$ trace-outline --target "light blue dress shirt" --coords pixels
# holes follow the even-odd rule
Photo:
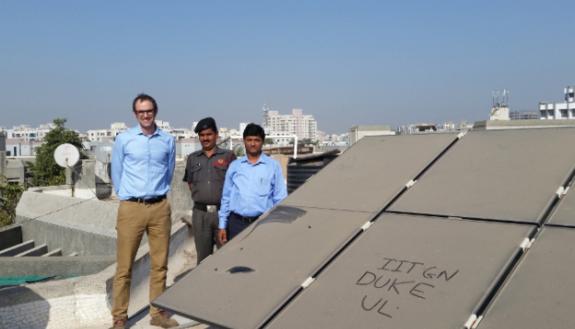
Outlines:
[[[226,229],[228,217],[232,211],[242,216],[249,217],[259,216],[283,200],[287,195],[287,191],[286,187],[279,163],[266,155],[262,153],[257,163],[253,164],[248,161],[247,157],[241,157],[231,163],[226,174],[219,213],[219,229]]]
[[[121,200],[126,200],[133,197],[146,199],[166,195],[169,191],[175,165],[175,138],[158,128],[151,136],[143,135],[140,126],[131,128],[117,136],[113,147],[111,168],[113,185],[117,196]]]

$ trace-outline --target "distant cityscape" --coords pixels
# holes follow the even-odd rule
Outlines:
[[[307,114],[301,109],[295,108],[288,114],[283,114],[265,104],[262,109],[262,118],[261,123],[266,132],[266,143],[268,147],[283,147],[298,144],[312,145],[315,153],[335,148],[344,149],[366,136],[381,135],[410,134],[434,132],[450,132],[471,129],[474,125],[465,121],[458,123],[450,122],[438,123],[416,123],[394,127],[383,124],[357,125],[351,126],[348,132],[336,134],[328,134],[318,129],[319,124],[312,114]],[[564,102],[539,102],[538,111],[511,111],[508,105],[508,91],[493,94],[493,104],[488,122],[526,120],[564,120],[575,119],[575,87],[569,86],[564,89]],[[55,126],[51,122],[34,127],[24,124],[8,128],[0,127],[1,145],[6,157],[34,157],[46,134]],[[173,135],[177,142],[177,157],[183,158],[200,147],[194,129],[197,123],[193,121],[190,127],[177,128],[172,126],[170,122],[159,119],[155,122],[162,129]],[[76,131],[82,139],[87,150],[93,150],[106,145],[110,146],[117,135],[128,129],[129,125],[124,122],[112,122],[109,128],[90,129],[85,132]],[[236,128],[219,127],[220,142],[223,147],[232,148],[236,145],[241,145],[242,133],[247,123],[240,122]]]

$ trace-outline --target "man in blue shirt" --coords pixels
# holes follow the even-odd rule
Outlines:
[[[265,138],[265,133],[262,127],[251,122],[246,127],[243,133],[244,144],[247,155],[232,162],[226,174],[222,195],[221,206],[219,213],[219,225],[218,238],[222,244],[233,238],[265,212],[272,208],[287,196],[287,191],[279,163],[261,152]]]
[[[158,110],[156,101],[150,95],[140,94],[133,100],[132,108],[139,125],[117,136],[112,152],[112,180],[116,194],[120,200],[117,218],[117,265],[113,285],[113,303],[112,314],[114,323],[112,328],[118,329],[126,327],[130,290],[132,265],[143,235],[145,231],[148,239],[151,264],[150,277],[150,302],[165,290],[169,244],[171,227],[171,209],[165,195],[169,192],[175,165],[175,138],[156,127],[155,120]],[[153,306],[150,306],[151,325],[167,328],[178,326],[176,321],[169,318],[165,312]]]

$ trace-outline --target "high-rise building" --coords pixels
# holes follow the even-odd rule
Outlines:
[[[288,134],[297,136],[298,140],[309,139],[316,142],[317,138],[317,122],[312,115],[304,114],[302,109],[292,109],[292,114],[281,114],[277,111],[272,110],[268,106],[264,106],[263,111],[263,124],[266,134]]]

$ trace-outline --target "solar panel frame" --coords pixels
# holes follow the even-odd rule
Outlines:
[[[270,329],[287,328],[348,328],[352,327],[427,328],[461,328],[471,314],[480,310],[485,301],[493,296],[492,290],[497,289],[500,280],[514,264],[521,250],[520,245],[525,238],[533,234],[535,226],[530,224],[519,224],[471,221],[385,213],[347,249],[280,313],[265,327]],[[394,289],[415,280],[415,276],[407,277],[410,261],[428,263],[422,259],[431,255],[437,259],[431,262],[456,277],[452,267],[437,265],[455,259],[459,261],[460,277],[467,273],[449,295],[448,291],[438,284],[433,289],[438,288],[436,294],[426,297],[434,300],[421,307],[424,302],[413,295],[423,295],[428,286],[418,284],[412,287],[412,296],[404,290],[401,297],[388,287],[385,305],[379,304],[392,318],[375,314],[373,310],[359,309],[358,304],[364,305],[365,297],[361,300],[361,295],[384,296],[380,287],[362,290],[356,286],[366,276],[375,280],[374,272],[383,273],[382,268],[388,267],[385,273],[392,273],[395,265],[400,265],[396,268],[402,275]],[[393,259],[404,261],[401,265],[396,261],[389,266],[382,260],[379,264],[386,264],[370,273],[359,276],[370,261],[386,253],[391,254],[390,250],[396,250]],[[394,312],[400,313],[407,305],[420,311],[403,316],[399,322],[393,322]],[[464,301],[457,295],[457,291],[475,288],[474,293]],[[478,257],[486,250],[496,253],[487,257]],[[412,244],[415,240],[424,245],[415,249]],[[438,281],[420,279],[420,283],[434,283]],[[450,240],[440,239],[441,236],[451,236]],[[470,241],[468,245],[458,243],[457,241]],[[405,253],[411,252],[414,258],[406,257]],[[469,250],[476,254],[464,254]],[[405,299],[397,299],[394,304],[393,297]],[[482,231],[490,234],[477,234]],[[446,301],[446,295],[452,299]],[[460,310],[465,304],[465,311]],[[444,321],[438,324],[437,319]]]
[[[557,198],[556,190],[565,183],[575,167],[575,152],[564,152],[557,145],[575,137],[575,127],[574,128],[523,129],[492,131],[471,131],[457,143],[405,193],[388,208],[392,212],[487,220],[542,224],[550,208]]]
[[[545,226],[535,241],[487,309],[481,320],[476,326],[479,329],[512,328],[537,329],[541,328],[570,329],[575,327],[575,319],[572,315],[575,304],[572,297],[575,292],[575,269],[572,265],[575,260],[575,246],[572,242],[575,238],[575,229],[564,227],[551,227]]]
[[[458,135],[451,133],[440,133],[424,135],[379,136],[365,137],[329,164],[286,198],[282,204],[286,205],[330,209],[377,212],[383,208],[397,195],[403,190],[408,183],[423,171],[449,148],[458,141]]]
[[[575,227],[575,193],[572,184],[567,190],[565,195],[561,197],[556,207],[553,211],[548,220],[545,224],[551,226]],[[570,182],[565,184],[566,189],[568,187]]]
[[[284,206],[279,206],[263,218],[257,221],[225,245],[220,251],[209,257],[153,302],[157,306],[201,322],[228,328],[256,328],[295,294],[303,282],[337,252],[343,244],[361,230],[361,226],[373,216],[371,213]],[[218,292],[223,296],[210,296],[211,292]],[[253,296],[254,292],[266,292],[262,295]],[[324,233],[324,238],[317,239],[318,234]],[[313,253],[305,253],[313,245]],[[258,248],[262,244],[267,248]],[[285,273],[291,273],[287,278]],[[249,316],[244,315],[251,312]]]

